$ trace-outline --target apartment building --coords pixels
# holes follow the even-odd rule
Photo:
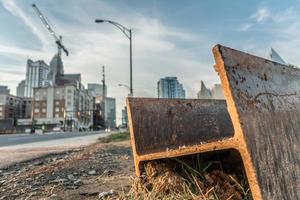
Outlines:
[[[81,84],[75,85],[72,84],[68,85],[64,85],[52,87],[42,88],[34,88],[33,114],[33,119],[39,124],[54,124],[61,127],[74,130],[85,129],[89,128],[92,124],[93,118],[93,97],[91,97]]]
[[[31,116],[31,106],[32,102],[30,98],[20,97],[15,96],[10,94],[5,93],[1,93],[3,94],[0,94],[0,120],[11,119],[29,119]]]

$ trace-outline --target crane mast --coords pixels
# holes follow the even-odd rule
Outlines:
[[[58,54],[61,55],[61,48],[65,53],[67,57],[69,53],[68,51],[64,46],[62,43],[62,36],[59,36],[59,38],[51,27],[48,21],[47,20],[35,4],[32,4],[32,6],[34,10],[38,16],[40,18],[42,22],[53,37],[54,38],[56,43],[58,47]]]

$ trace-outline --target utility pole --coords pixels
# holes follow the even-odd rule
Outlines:
[[[105,67],[103,64],[102,69],[102,107],[103,113],[104,125],[105,127],[103,128],[106,128],[106,121],[105,106],[106,94],[106,90],[105,75]]]

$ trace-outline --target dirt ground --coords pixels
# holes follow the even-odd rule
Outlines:
[[[146,200],[162,199],[166,200],[173,199],[212,200],[252,200],[252,199],[239,154],[235,151],[230,150],[185,156],[175,158],[158,160],[144,163],[144,172],[142,176],[138,178],[134,177],[134,167],[133,160],[128,133],[111,134],[106,138],[99,139],[97,143],[84,147],[74,149],[59,153],[46,155],[41,157],[9,166],[0,170],[0,200],[20,199],[42,199],[53,200],[70,199],[74,200],[79,199],[117,199],[121,200],[134,199],[148,199]]]
[[[112,142],[107,144],[97,143],[83,148],[75,149],[61,153],[48,155],[43,157],[13,165],[7,168],[0,170],[0,200],[13,199],[47,199],[51,200],[68,199],[99,199],[99,195],[104,196],[111,193],[110,197],[122,192],[127,193],[131,188],[134,169],[130,144],[128,140],[121,142]]]

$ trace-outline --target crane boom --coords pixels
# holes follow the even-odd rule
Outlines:
[[[47,20],[35,4],[32,4],[32,6],[34,10],[37,14],[39,18],[40,18],[42,22],[50,33],[54,38],[56,43],[58,46],[58,51],[60,55],[60,50],[63,49],[64,53],[65,51],[65,53],[67,57],[69,53],[68,51],[64,46],[62,43],[62,36],[59,36],[59,38],[51,27],[48,21]]]

